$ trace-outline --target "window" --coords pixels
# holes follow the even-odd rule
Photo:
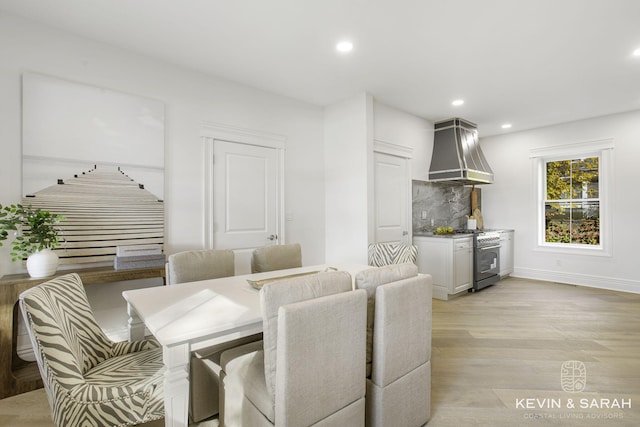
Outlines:
[[[531,156],[534,161],[538,191],[536,201],[538,238],[537,247],[541,250],[598,255],[608,255],[610,233],[608,208],[611,200],[609,187],[613,145],[611,141],[598,141],[589,143],[575,144],[544,149],[532,150]]]
[[[600,245],[600,211],[599,188],[599,157],[588,157],[588,158],[546,161],[546,171],[545,224],[545,243]]]

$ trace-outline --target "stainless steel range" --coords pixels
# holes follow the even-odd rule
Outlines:
[[[484,231],[478,230],[474,232],[473,244],[474,250],[474,274],[473,287],[469,291],[474,292],[496,283],[500,280],[500,233],[496,231]]]
[[[473,285],[469,292],[474,292],[496,283],[500,280],[500,235],[499,231],[491,230],[475,230],[459,229],[455,233],[473,234]]]

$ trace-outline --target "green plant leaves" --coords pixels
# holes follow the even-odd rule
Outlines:
[[[14,204],[3,207],[0,203],[0,246],[2,246],[2,241],[8,239],[10,231],[14,231],[16,236],[13,241],[11,256],[13,261],[23,259],[34,253],[44,249],[53,249],[61,245],[60,229],[56,225],[65,219],[63,215],[53,214],[49,210],[35,209],[30,206],[25,207],[20,204]]]

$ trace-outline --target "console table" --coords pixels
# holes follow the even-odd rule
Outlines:
[[[18,296],[24,291],[59,276],[74,272],[79,275],[84,285],[88,285],[151,278],[165,278],[165,267],[158,267],[124,270],[116,270],[112,267],[102,267],[73,270],[59,271],[53,276],[45,278],[33,279],[27,274],[16,274],[1,276],[0,281],[0,399],[37,389],[43,386],[39,371],[36,363],[24,361],[18,357],[16,349],[17,331],[17,322],[19,314]]]

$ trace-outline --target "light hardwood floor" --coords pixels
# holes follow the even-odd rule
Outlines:
[[[492,287],[448,301],[433,300],[432,407],[432,417],[427,427],[489,426],[494,427],[529,426],[599,426],[634,427],[640,425],[640,295],[616,292],[552,283],[509,278]],[[0,401],[0,426],[11,427],[25,426],[52,427],[46,398],[42,389]],[[581,361],[586,367],[586,388],[576,393],[563,392],[561,382],[561,367],[564,361]],[[602,406],[601,398],[624,407],[610,409],[580,408],[581,398],[593,405],[593,399]],[[543,406],[535,409],[526,409],[526,405]],[[570,398],[575,408],[566,408]]]
[[[599,290],[590,288],[518,279],[507,279],[494,286],[447,302],[434,300],[432,371],[432,417],[428,426],[640,426],[640,295]],[[561,367],[564,361],[579,360],[586,366],[586,388],[580,393],[562,392]],[[631,409],[579,409],[579,399],[594,399],[604,398],[631,401]],[[528,404],[525,399],[539,399],[542,406],[559,401],[561,408],[521,409]],[[574,409],[567,408],[568,399],[573,399]]]

